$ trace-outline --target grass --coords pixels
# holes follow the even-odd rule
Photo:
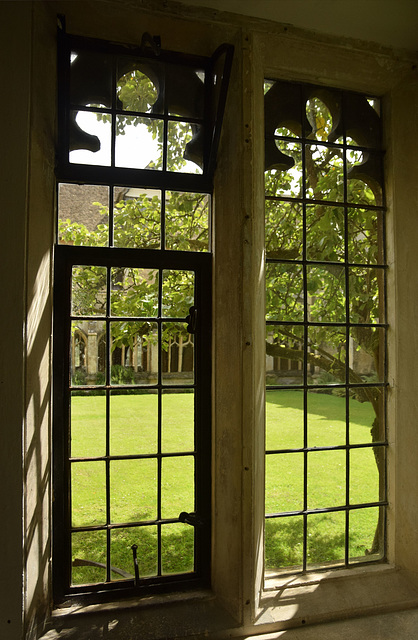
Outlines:
[[[110,462],[110,517],[112,523],[145,523],[157,517],[157,462],[153,458],[140,460],[115,460]],[[140,395],[116,395],[110,397],[110,451],[112,455],[153,454],[157,449],[157,395],[151,393]],[[104,461],[89,461],[72,464],[72,508],[73,526],[80,527],[101,525],[106,523],[106,475]],[[266,513],[301,509],[303,505],[303,453],[267,455],[266,468]],[[298,391],[268,391],[267,399],[266,440],[268,449],[303,447],[303,394]],[[345,504],[345,451],[319,451],[308,454],[308,508],[339,506]],[[72,397],[72,457],[100,456],[105,454],[105,396]],[[137,544],[140,576],[153,575],[157,572],[158,537],[156,525],[117,528],[110,532],[111,565],[133,575],[132,544]],[[345,444],[345,399],[336,396],[310,393],[308,397],[308,446],[327,446]],[[161,514],[163,518],[177,518],[180,511],[194,511],[193,476],[193,456],[163,458],[162,473]],[[309,564],[339,563],[344,558],[345,516],[343,512],[308,516],[307,555]],[[162,397],[162,450],[166,453],[193,451],[193,394],[169,393]],[[268,520],[266,524],[266,569],[299,566],[302,560],[303,520],[297,516]],[[161,544],[162,572],[168,574],[193,570],[194,530],[188,524],[170,523],[161,527]],[[350,503],[363,503],[378,500],[378,476],[372,447],[350,451]],[[378,516],[378,508],[368,508],[350,512],[349,556],[354,560],[363,557],[371,547]],[[85,531],[73,533],[73,557],[106,564],[106,531]],[[351,399],[350,404],[350,442],[368,443],[374,415],[370,406]],[[102,582],[106,577],[103,567],[73,567],[73,583]],[[124,579],[119,573],[111,572],[112,580]]]
[[[332,451],[314,451],[308,454],[307,473],[307,501],[309,510],[345,505],[346,451]],[[303,483],[304,453],[299,453],[268,455],[266,459],[266,513],[276,513],[303,509]],[[267,393],[266,420],[266,440],[267,450],[303,447],[303,392],[291,390],[275,390]],[[308,393],[308,408],[307,438],[309,447],[337,446],[346,444],[345,398],[315,393]],[[325,564],[339,564],[344,561],[345,529],[345,512],[332,512],[325,514],[313,514],[307,517],[307,563],[313,567]],[[299,516],[267,519],[265,548],[266,568],[272,570],[281,567],[298,567],[302,564],[303,542],[303,518]],[[350,477],[349,488],[351,505],[377,501],[379,497],[378,473],[372,448],[359,448],[350,451]],[[365,557],[372,546],[379,515],[378,508],[366,508],[350,512],[349,523],[349,558],[353,562]],[[370,430],[375,416],[371,405],[350,398],[350,444],[366,444],[371,442]]]
[[[115,460],[110,463],[110,514],[112,523],[146,522],[157,518],[157,464],[155,459]],[[158,398],[152,393],[139,395],[115,395],[110,397],[110,451],[112,455],[152,454],[157,451]],[[106,474],[104,461],[88,461],[72,464],[72,524],[77,527],[103,525],[106,521]],[[72,428],[71,453],[72,457],[104,456],[106,449],[106,400],[104,396],[77,396],[72,398],[71,416]],[[155,575],[157,568],[157,526],[151,525],[112,529],[110,536],[111,565],[128,573],[133,574],[132,544],[136,543],[140,576]],[[194,511],[193,456],[164,458],[162,465],[161,518],[178,518],[180,511]],[[169,394],[162,396],[162,451],[166,453],[193,451],[193,393]],[[163,526],[161,533],[161,569],[164,574],[183,572],[193,570],[194,530],[190,525],[171,523]],[[106,533],[101,530],[73,533],[72,557],[106,564]],[[106,577],[104,568],[73,567],[73,584],[103,581]],[[112,579],[123,579],[119,574],[112,572]]]

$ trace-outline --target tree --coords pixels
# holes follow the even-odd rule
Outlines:
[[[209,240],[209,198],[207,194],[165,191],[163,204],[160,190],[147,190],[131,195],[129,189],[118,189],[112,216],[113,246],[123,248],[207,251]],[[158,301],[158,271],[129,268],[111,269],[111,315],[126,317],[126,322],[112,323],[112,351],[118,347],[134,347],[140,341],[144,344],[157,341],[155,322],[128,321],[129,316],[156,317]],[[125,135],[130,127],[145,127],[146,133],[157,141],[158,152],[148,165],[149,169],[161,169],[163,156],[162,119],[146,117],[146,113],[160,113],[158,90],[148,76],[137,68],[133,68],[120,78],[117,84],[117,96],[121,109],[130,113],[116,117],[116,136]],[[72,288],[73,312],[82,315],[96,315],[105,309],[107,271],[103,267],[86,266],[73,269]],[[194,284],[191,272],[168,270],[162,273],[163,317],[185,317],[194,302]],[[107,204],[95,202],[102,219],[98,224],[78,223],[60,215],[59,236],[61,243],[90,246],[106,246],[109,241],[109,210]],[[193,136],[195,125],[173,120],[168,123],[167,152],[167,169],[173,171],[201,171],[196,164],[194,170],[186,159],[186,148]],[[185,325],[163,323],[163,348],[167,348],[173,333],[186,335]],[[97,114],[97,121],[110,122],[111,115],[104,112]],[[162,205],[164,209],[164,225],[162,225]],[[131,112],[143,112],[135,116]],[[201,84],[201,80],[196,77],[196,82]]]
[[[153,322],[129,321],[130,317],[154,318],[158,314],[158,270],[129,267],[111,268],[111,312],[113,316],[126,318],[126,321],[112,323],[112,350],[118,347],[129,347],[133,350],[140,340],[145,347],[148,342],[156,343],[156,326]],[[160,245],[161,225],[161,202],[158,196],[144,193],[131,198],[123,196],[114,206],[114,246],[128,248],[158,249]],[[166,245],[168,249],[189,250],[208,250],[208,220],[209,198],[206,194],[167,192],[166,197]],[[80,266],[74,268],[72,282],[72,305],[74,314],[84,316],[94,316],[104,312],[106,304],[107,269],[99,266]],[[164,317],[186,317],[189,309],[194,303],[194,287],[193,274],[187,271],[173,270],[163,270],[162,301]],[[108,208],[97,202],[103,221],[90,231],[86,225],[60,219],[59,226],[60,242],[73,245],[102,246],[107,243],[108,227]],[[169,342],[175,334],[187,339],[186,324],[163,323],[163,348],[168,349]]]

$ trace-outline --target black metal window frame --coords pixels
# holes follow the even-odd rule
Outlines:
[[[109,200],[109,247],[68,246],[56,243],[54,255],[54,282],[53,393],[54,397],[53,428],[54,479],[53,578],[55,602],[83,598],[84,602],[111,599],[117,594],[124,596],[177,589],[193,588],[210,585],[211,523],[211,325],[212,259],[209,240],[208,252],[172,251],[164,249],[164,193],[170,190],[211,195],[213,188],[213,176],[233,52],[232,45],[223,45],[209,58],[158,50],[158,64],[173,64],[205,70],[205,109],[200,120],[168,114],[167,103],[163,113],[155,116],[164,121],[164,149],[162,170],[121,168],[114,166],[115,124],[112,130],[112,166],[94,166],[69,162],[71,109],[81,107],[70,103],[70,53],[75,50],[100,52],[104,55],[137,57],[142,60],[155,60],[155,52],[145,47],[126,46],[93,39],[70,36],[60,29],[58,33],[59,47],[59,134],[56,170],[57,183],[107,186],[111,195],[116,187],[126,186],[160,190],[162,195],[161,226],[162,248],[155,250],[112,247],[113,195]],[[195,571],[178,575],[162,575],[160,555],[157,575],[149,578],[138,578],[109,582],[110,562],[109,535],[114,526],[107,515],[107,525],[98,527],[107,534],[107,582],[95,585],[71,586],[71,499],[70,468],[72,463],[70,451],[70,400],[72,388],[70,379],[71,279],[72,267],[78,265],[92,265],[104,267],[108,272],[107,311],[102,320],[107,325],[118,318],[109,317],[110,271],[112,267],[151,269],[162,273],[166,268],[194,272],[197,321],[194,330],[194,362],[195,378],[192,386],[195,396],[195,450],[187,453],[193,456],[195,463],[195,514],[183,514],[183,521],[193,526],[195,533]],[[167,124],[169,120],[186,122],[204,128],[203,170],[200,175],[166,171],[167,139]],[[164,455],[161,450],[161,395],[167,387],[162,379],[159,365],[158,380],[154,387],[159,399],[158,412],[158,452],[153,456],[158,466],[158,516],[155,522],[161,537],[161,465]],[[109,399],[112,389],[108,361],[106,383],[102,388],[106,396],[107,409],[106,426],[107,451],[103,459],[107,469],[107,511],[109,511],[109,461],[114,458],[109,451]],[[161,366],[161,328],[163,321],[190,322],[190,318],[165,318],[161,310],[161,287],[160,283],[158,318],[148,319],[157,324],[160,338],[159,361]],[[117,113],[128,114],[119,110],[114,97],[112,107],[104,111],[113,117],[113,124]],[[113,73],[113,87],[115,96],[116,78]],[[93,109],[87,106],[80,109],[88,111]],[[140,115],[153,118],[148,112]],[[141,459],[140,455],[128,458]]]
[[[210,353],[211,316],[211,255],[180,252],[159,252],[141,250],[139,255],[133,250],[82,247],[60,246],[55,250],[54,324],[54,583],[56,602],[85,594],[95,601],[98,594],[112,598],[118,592],[125,597],[146,592],[208,586],[210,581],[211,463],[211,376]],[[70,288],[72,268],[79,265],[98,265],[109,270],[113,267],[131,267],[156,270],[173,269],[193,271],[195,275],[195,303],[199,318],[194,336],[195,352],[195,381],[187,387],[195,393],[195,447],[193,451],[182,452],[177,455],[193,456],[195,463],[195,511],[198,516],[198,523],[195,527],[195,571],[180,575],[161,575],[161,563],[156,577],[142,578],[136,583],[134,579],[110,582],[110,532],[121,527],[146,526],[142,523],[124,523],[112,524],[108,512],[106,525],[76,528],[76,530],[105,531],[107,536],[107,565],[108,581],[102,584],[71,587],[71,491],[69,482],[71,465],[78,461],[70,454],[70,406],[71,392],[75,389],[70,380],[71,292]],[[112,460],[132,460],[155,459],[158,467],[157,485],[157,520],[145,524],[158,526],[160,545],[161,524],[180,521],[161,518],[161,462],[168,454],[161,452],[162,394],[175,388],[172,384],[164,384],[161,371],[161,347],[159,357],[158,381],[151,389],[158,394],[158,451],[152,455],[111,455],[109,449],[109,403],[112,392],[132,387],[111,384],[108,369],[106,384],[100,387],[101,392],[106,394],[106,455],[94,459],[105,463],[107,483],[106,503],[109,511],[109,468]],[[157,323],[160,337],[162,324],[170,321],[187,323],[187,318],[162,317],[161,307],[157,318],[140,318],[141,322]],[[102,317],[94,316],[108,325],[119,319],[106,314]],[[110,277],[106,296],[110,297]],[[88,391],[90,387],[85,385],[84,390]],[[139,320],[132,317],[130,321]]]
[[[373,96],[321,86],[286,81],[269,77],[264,80],[272,86],[280,85],[284,93],[283,105],[275,111],[274,106],[265,104],[265,170],[276,168],[284,172],[291,168],[290,158],[285,159],[276,146],[277,141],[300,145],[302,162],[302,193],[300,197],[265,193],[265,202],[288,203],[297,203],[303,211],[303,244],[300,258],[278,258],[266,256],[266,265],[299,265],[303,281],[303,321],[266,319],[266,331],[278,325],[301,328],[304,354],[301,383],[284,385],[267,382],[266,393],[280,389],[303,391],[303,446],[296,448],[284,448],[266,449],[266,458],[298,453],[303,455],[303,508],[290,511],[277,511],[264,514],[267,521],[273,522],[299,515],[303,520],[303,557],[299,567],[271,567],[270,574],[291,575],[334,569],[345,569],[378,562],[384,562],[386,555],[386,526],[387,488],[386,453],[388,444],[386,432],[386,417],[388,378],[387,371],[387,307],[386,276],[387,268],[385,238],[385,196],[383,174],[383,154],[381,135],[376,146],[348,142],[349,135],[344,113],[351,98],[355,101],[359,97],[373,100]],[[337,328],[345,332],[347,355],[345,362],[345,383],[332,383],[332,389],[345,391],[345,418],[346,424],[345,443],[337,446],[308,446],[308,421],[307,396],[309,392],[329,390],[331,385],[309,382],[310,368],[307,355],[309,347],[309,328],[324,327]],[[319,451],[345,451],[345,503],[337,506],[318,508],[308,508],[308,456]],[[344,208],[344,260],[336,262],[323,262],[307,258],[307,207],[316,205]],[[345,305],[346,322],[310,321],[307,287],[307,271],[312,266],[320,266],[344,268]],[[316,144],[342,152],[344,166],[343,173],[344,193],[342,200],[316,199],[307,195],[307,173],[305,148]],[[323,567],[308,562],[307,553],[308,517],[313,515],[340,512],[345,514],[345,528],[344,557],[340,561],[325,563]],[[356,327],[379,329],[384,333],[382,352],[384,361],[382,380],[370,382],[353,382],[350,373],[348,349],[351,329]],[[357,324],[350,320],[349,268],[375,269],[382,275],[383,321]],[[355,443],[350,442],[349,402],[351,393],[358,388],[378,388],[382,394],[383,437],[371,442]],[[349,209],[354,210],[366,209],[381,216],[382,236],[380,259],[376,264],[350,262],[348,255],[348,229],[347,218]],[[350,512],[371,507],[379,508],[379,530],[382,552],[379,560],[350,561],[349,548],[349,524]],[[383,469],[379,482],[380,500],[356,504],[350,501],[350,451],[372,448],[377,457],[381,456]],[[306,101],[315,96],[321,97],[328,92],[334,93],[334,99],[340,101],[342,117],[339,123],[338,134],[344,142],[325,141],[309,136],[311,132],[304,111]],[[365,172],[370,171],[366,179],[377,180],[381,189],[381,202],[375,205],[358,204],[347,199],[347,154],[351,151],[360,152],[372,160]],[[276,128],[291,126],[285,123],[286,117],[290,123],[295,112],[300,128],[299,135],[290,136],[277,134]],[[299,101],[299,111],[293,107],[295,95]],[[274,121],[278,112],[283,124]],[[291,97],[286,96],[286,87],[290,89]]]
[[[118,44],[95,39],[69,35],[62,29],[58,29],[58,71],[59,75],[58,94],[58,141],[56,161],[56,176],[59,182],[82,182],[91,184],[138,185],[156,188],[175,189],[179,191],[212,192],[216,160],[231,69],[234,49],[232,45],[226,44],[220,45],[211,58],[158,49],[158,55],[147,47]],[[115,69],[118,58],[136,58],[142,65],[152,64],[160,66],[165,76],[165,66],[174,64],[194,72],[200,69],[205,73],[204,86],[204,110],[199,118],[171,113],[168,96],[164,93],[162,110],[158,113],[136,111],[132,112],[119,108],[116,101],[116,88],[117,78],[114,70],[112,80],[112,103],[110,107],[96,106],[86,106],[71,103],[70,78],[71,53],[75,50],[87,52],[101,53],[110,57]],[[164,152],[162,171],[150,169],[133,169],[115,166],[115,158],[116,116],[128,116],[132,114],[164,122]],[[112,117],[111,166],[95,166],[71,163],[68,158],[71,147],[71,113],[74,110],[107,114]],[[203,129],[203,142],[201,150],[202,171],[200,175],[174,172],[168,171],[166,166],[168,127],[168,122],[185,122]]]

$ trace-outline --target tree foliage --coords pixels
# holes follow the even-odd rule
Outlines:
[[[344,199],[344,185],[343,148],[320,146],[320,141],[326,141],[332,128],[332,119],[324,104],[315,98],[307,102],[307,116],[312,128],[312,145],[305,146],[306,188],[307,197],[319,202],[306,207],[306,259],[319,263],[306,266],[306,302],[303,297],[305,287],[302,264],[303,222],[302,205],[296,200],[285,202],[266,198],[266,256],[277,261],[267,265],[266,282],[266,312],[268,320],[277,321],[276,325],[270,325],[270,335],[267,344],[267,355],[303,361],[302,337],[296,327],[279,323],[303,321],[305,302],[307,319],[320,325],[309,328],[308,361],[334,376],[337,382],[346,382],[345,322],[347,317],[359,326],[351,326],[350,335],[356,350],[364,352],[373,360],[376,377],[380,376],[382,369],[382,338],[380,329],[361,324],[383,322],[383,272],[372,265],[382,262],[382,223],[378,213],[366,207],[379,204],[380,194],[376,194],[367,184],[358,180],[347,180],[347,201],[365,207],[349,209],[346,219],[343,206],[327,204],[327,201],[338,202]],[[303,198],[302,146],[292,130],[281,128],[275,132],[284,138],[276,141],[279,149],[294,160],[293,167],[287,171],[268,170],[265,177],[266,194],[275,197]],[[356,392],[360,399],[371,401],[376,411],[378,390],[365,387]],[[362,152],[348,149],[347,154],[349,177],[351,167],[362,161]],[[362,383],[363,379],[350,363],[349,372],[350,382]],[[341,328],[329,327],[324,323],[341,323]],[[359,266],[347,267],[345,263],[351,263]]]
[[[353,139],[345,157],[343,146],[324,146],[332,129],[332,119],[325,105],[316,98],[307,102],[307,117],[312,129],[312,144],[303,148],[296,131],[284,128],[276,130],[278,149],[293,159],[293,167],[286,171],[271,169],[265,172],[265,243],[268,262],[266,270],[266,318],[270,321],[266,342],[266,355],[298,362],[305,360],[328,375],[330,380],[341,383],[351,382],[359,385],[352,393],[361,401],[370,401],[376,415],[372,430],[372,441],[381,440],[381,393],[379,387],[363,385],[364,378],[353,362],[346,363],[348,351],[345,323],[350,320],[350,338],[354,350],[370,357],[376,380],[382,380],[384,346],[383,329],[367,325],[384,321],[384,286],[382,269],[372,267],[383,263],[382,219],[379,212],[368,207],[381,204],[381,193],[361,180],[350,178],[350,169],[364,160]],[[160,192],[145,192],[131,196],[127,190],[115,201],[111,217],[106,203],[97,203],[102,219],[94,228],[69,220],[60,220],[60,242],[74,245],[105,246],[109,244],[109,228],[111,224],[114,246],[132,249],[207,251],[209,247],[209,203],[207,194],[168,191],[162,204]],[[112,325],[112,348],[123,345],[134,347],[137,340],[156,341],[156,325],[151,319],[158,315],[158,284],[162,276],[162,316],[169,318],[184,318],[194,301],[194,284],[191,272],[148,270],[122,267],[110,270],[111,314],[123,319]],[[73,313],[88,316],[102,314],[106,303],[107,271],[104,267],[77,267],[73,275]],[[150,113],[157,98],[156,90],[145,74],[135,70],[121,77],[118,84],[118,97],[125,111]],[[185,171],[185,147],[192,137],[191,127],[185,123],[171,122],[168,130],[167,151],[167,169],[173,171]],[[163,143],[157,118],[129,115],[117,117],[117,135],[124,135],[128,126],[144,126],[158,142],[160,152],[157,160],[150,163],[149,168],[162,169]],[[163,345],[166,349],[173,334],[185,332],[185,325],[175,321],[164,324]],[[316,324],[309,327],[307,350],[303,350],[304,330],[299,324],[305,317]],[[307,206],[304,219],[301,200],[304,193],[313,203]],[[342,204],[344,200],[360,206],[345,210]],[[380,449],[376,448],[376,460],[379,468],[382,463]],[[314,263],[303,267],[302,255]],[[99,120],[109,118],[104,114],[98,114]],[[303,166],[307,183],[303,186]],[[148,320],[128,320],[137,316]]]
[[[172,191],[146,190],[136,191],[128,188],[115,190],[117,194],[110,216],[108,203],[95,202],[101,217],[100,222],[92,226],[87,218],[85,224],[61,217],[59,221],[59,243],[83,246],[108,246],[112,235],[112,247],[138,249],[196,251],[209,251],[209,221],[210,199],[207,194]],[[192,272],[171,270],[164,271],[129,268],[111,269],[109,277],[106,268],[95,266],[74,268],[72,281],[73,313],[84,317],[106,313],[106,299],[107,277],[111,278],[110,287],[111,291],[110,308],[111,315],[128,319],[112,323],[112,349],[123,346],[133,348],[139,339],[144,344],[157,339],[156,324],[149,320],[145,322],[127,320],[134,317],[154,318],[161,312],[163,317],[185,318],[194,302],[194,280]],[[159,98],[157,88],[143,72],[133,68],[117,81],[117,97],[121,109],[127,113],[116,117],[116,136],[125,135],[131,127],[144,128],[144,142],[150,134],[157,143],[158,151],[146,168],[159,170],[163,169],[164,145],[162,133],[163,121],[158,118],[160,108],[153,109]],[[191,124],[175,121],[168,121],[166,156],[167,170],[179,172],[192,170],[184,157],[186,146],[193,136]],[[185,335],[185,324],[163,323],[163,348],[167,348],[173,333]],[[163,279],[161,309],[158,308],[158,279]],[[110,122],[111,116],[105,112],[97,114],[98,121]]]
[[[381,270],[369,267],[382,261],[381,218],[367,206],[380,203],[380,195],[361,180],[347,179],[347,193],[344,195],[344,147],[324,146],[332,129],[332,118],[321,100],[314,98],[307,102],[307,117],[312,129],[312,146],[306,146],[304,159],[297,131],[281,128],[275,133],[282,138],[275,142],[282,152],[293,159],[293,167],[289,171],[268,170],[265,175],[266,195],[288,197],[290,201],[265,200],[266,257],[276,261],[266,265],[266,317],[277,324],[271,325],[266,347],[268,355],[302,361],[304,357],[301,330],[296,326],[279,323],[303,321],[306,303],[308,318],[319,324],[309,330],[308,361],[342,382],[346,382],[345,327],[329,327],[326,323],[344,323],[348,314],[353,325],[349,331],[356,349],[365,353],[373,360],[375,373],[378,378],[382,367],[382,339],[380,329],[360,325],[383,320],[383,278]],[[60,220],[60,241],[69,244],[105,247],[109,241],[109,224],[113,225],[113,246],[126,248],[204,251],[208,249],[208,195],[167,191],[164,204],[166,222],[162,228],[162,207],[160,191],[144,192],[131,198],[127,189],[115,202],[111,222],[107,205],[97,202],[103,220],[93,228],[67,220]],[[112,299],[112,311],[115,315],[152,317],[156,314],[158,273],[139,274],[133,269],[121,269],[112,274],[112,297],[116,286],[118,301]],[[156,88],[146,75],[137,69],[121,76],[117,86],[118,99],[126,112],[150,112],[158,97]],[[180,300],[193,304],[193,285],[188,274],[171,272],[165,276],[163,306],[170,310],[170,316],[179,317],[185,312]],[[84,268],[75,278],[74,286],[80,296],[90,296],[93,307],[104,300],[105,283],[99,267]],[[168,138],[167,155],[168,163],[173,170],[182,171],[185,165],[184,150],[190,136],[182,123],[173,122]],[[304,232],[302,206],[295,198],[301,198],[304,186],[308,198],[317,201],[306,208],[306,258],[318,264],[306,267],[306,284],[301,263]],[[118,134],[123,135],[128,125],[144,125],[144,117],[128,115],[118,118]],[[362,162],[362,153],[354,148],[356,142],[351,140],[353,148],[347,150],[348,176],[351,167]],[[377,389],[364,388],[356,393],[371,402],[377,411]],[[114,343],[131,342],[133,331],[146,329],[131,323],[129,331],[124,331]],[[345,197],[351,202],[365,207],[349,209],[346,218],[343,206],[329,205],[326,201],[341,202]],[[157,119],[148,118],[146,126],[155,139],[157,135]],[[350,365],[350,382],[362,382],[361,375]],[[302,164],[306,167],[306,186],[302,184]],[[359,266],[346,268],[345,261]],[[108,118],[103,114],[98,114],[99,119]],[[308,298],[304,301],[305,284]]]

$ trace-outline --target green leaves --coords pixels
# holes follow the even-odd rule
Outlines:
[[[144,112],[148,112],[157,100],[158,94],[156,87],[146,75],[137,69],[134,69],[124,75],[118,80],[117,87],[117,95],[123,106],[123,110]]]

